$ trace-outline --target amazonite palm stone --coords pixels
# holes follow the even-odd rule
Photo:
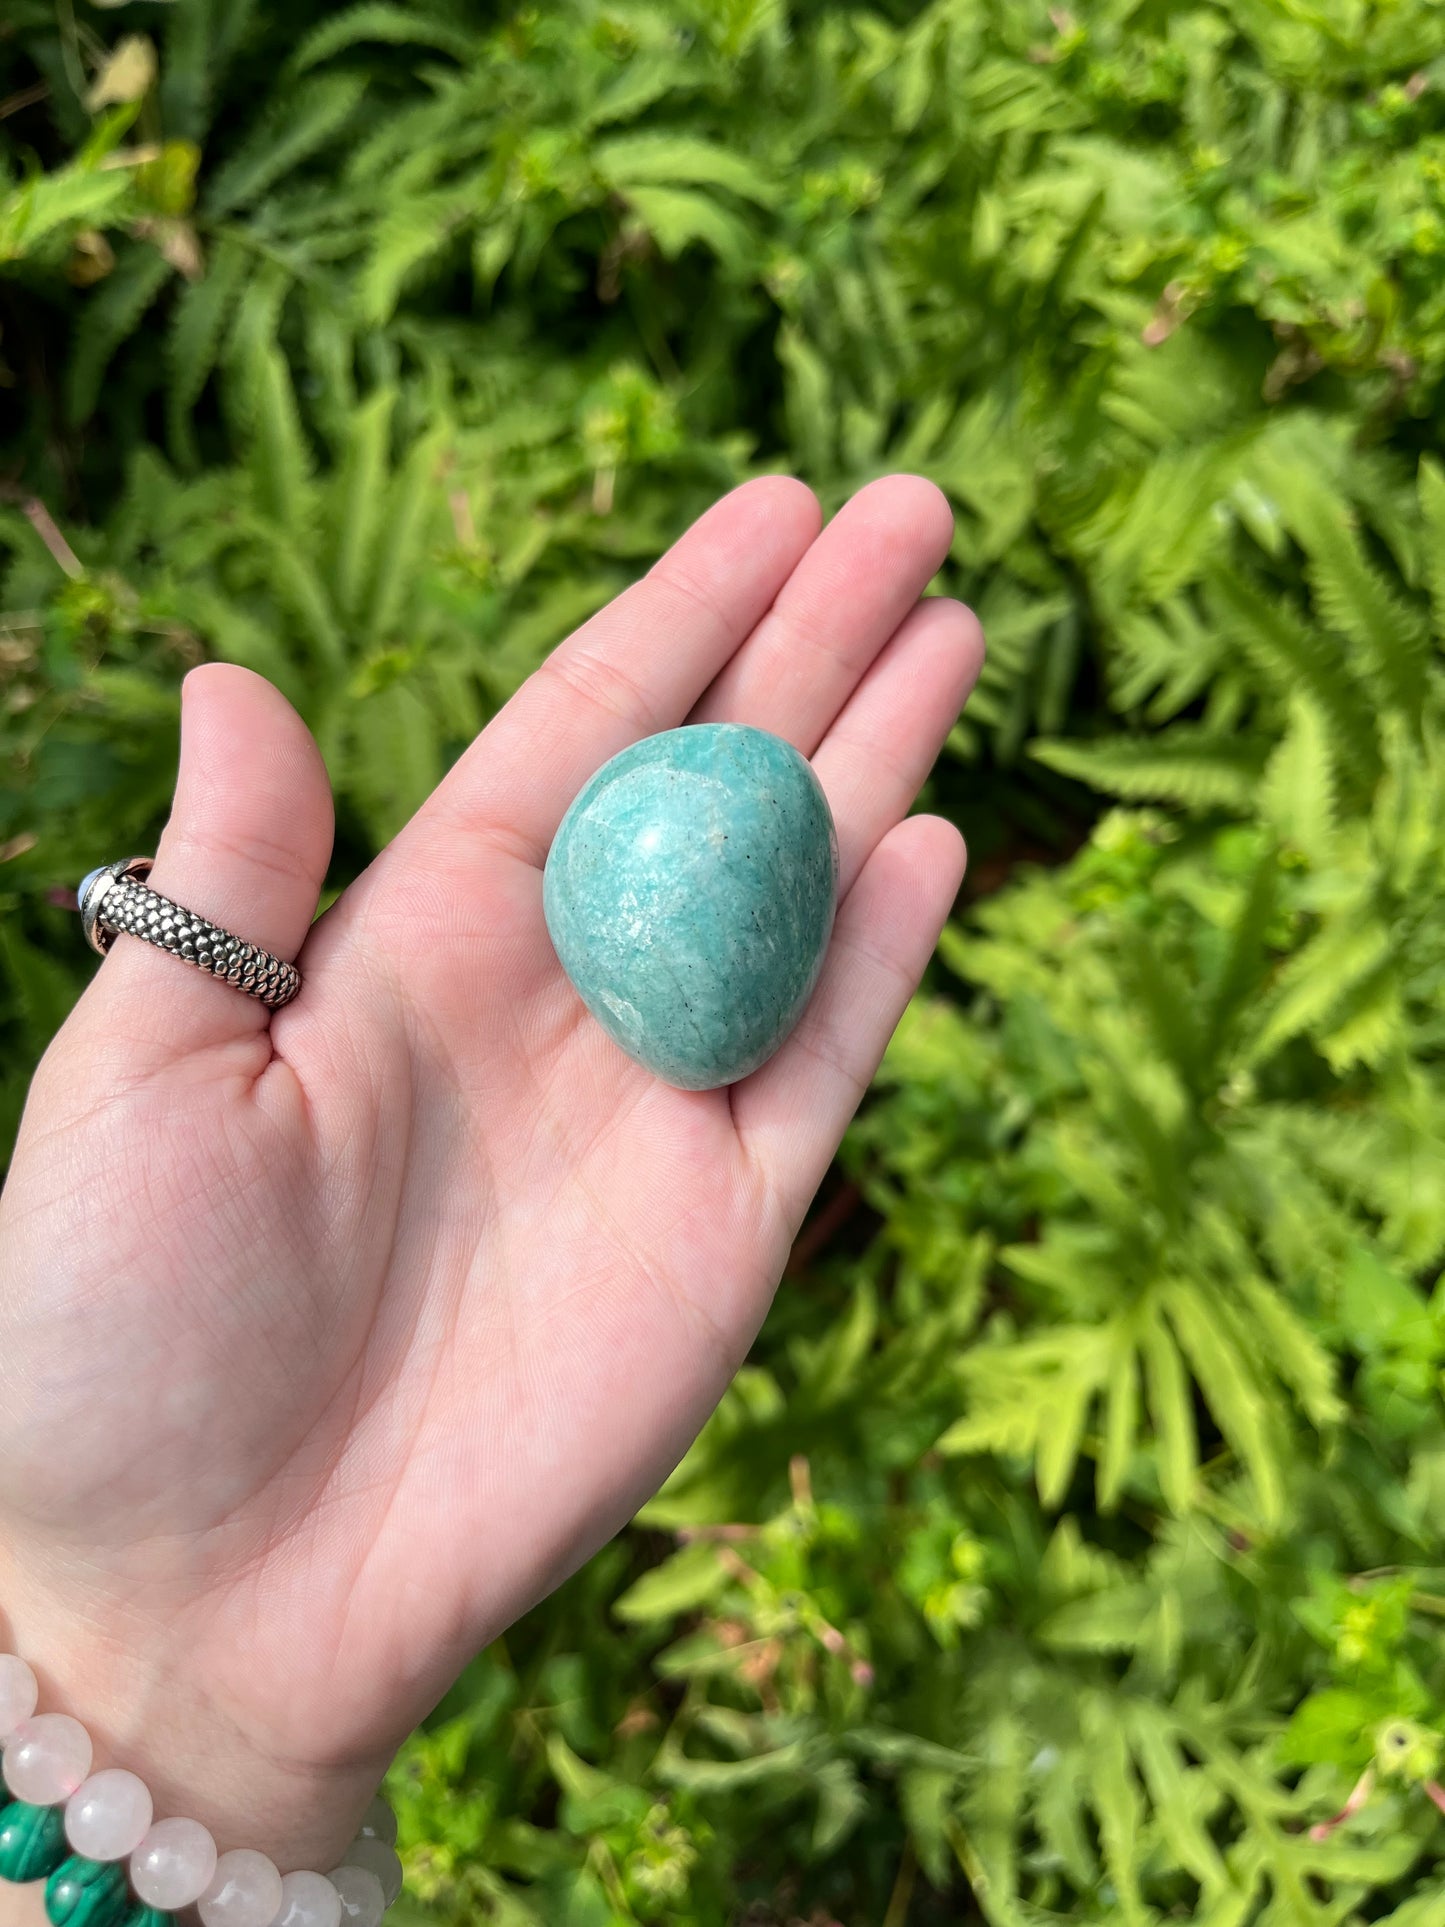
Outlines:
[[[702,1091],[734,1083],[765,1063],[794,1028],[817,982],[833,924],[838,886],[838,842],[826,797],[808,761],[787,742],[762,730],[730,724],[703,724],[663,732],[634,744],[598,770],[573,802],[556,835],[545,868],[543,912],[562,967],[594,1017],[628,1055],[673,1087]]]

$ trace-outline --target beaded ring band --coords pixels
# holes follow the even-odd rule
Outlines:
[[[154,1819],[152,1795],[137,1775],[118,1767],[92,1771],[94,1749],[82,1723],[65,1714],[37,1714],[38,1683],[31,1667],[16,1655],[0,1654],[0,1879],[18,1883],[46,1880],[45,1907],[52,1927],[169,1927],[170,1914],[195,1904],[205,1927],[379,1927],[402,1885],[402,1866],[393,1848],[398,1827],[389,1807],[378,1797],[369,1808],[357,1837],[329,1876],[306,1869],[282,1875],[266,1855],[244,1848],[219,1855],[209,1830],[190,1818]]]

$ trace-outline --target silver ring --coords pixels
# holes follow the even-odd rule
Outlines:
[[[92,871],[82,882],[76,895],[85,936],[91,947],[104,957],[117,933],[131,934],[187,962],[252,997],[274,1011],[289,1003],[301,988],[301,977],[295,966],[221,928],[148,887],[143,880],[154,866],[148,857],[130,857]]]

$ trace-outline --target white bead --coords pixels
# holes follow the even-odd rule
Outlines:
[[[334,1885],[324,1875],[311,1871],[298,1871],[285,1876],[282,1881],[282,1901],[271,1927],[341,1927],[341,1899]]]
[[[4,1752],[3,1771],[4,1781],[16,1799],[46,1807],[67,1800],[89,1775],[93,1756],[91,1740],[80,1722],[64,1714],[40,1714],[25,1720],[9,1735]]]
[[[357,1837],[375,1838],[390,1846],[394,1846],[398,1835],[398,1824],[395,1814],[385,1799],[379,1795],[372,1800],[357,1830]]]
[[[379,1839],[361,1837],[354,1841],[344,1854],[342,1864],[361,1867],[375,1874],[381,1883],[386,1907],[390,1907],[401,1892],[403,1881],[401,1862],[392,1848]]]
[[[199,1912],[205,1927],[269,1927],[281,1906],[283,1882],[273,1862],[265,1855],[245,1848],[220,1855],[214,1878],[199,1902]]]
[[[130,1864],[130,1882],[137,1896],[149,1906],[171,1913],[197,1901],[210,1885],[217,1867],[217,1852],[210,1832],[195,1820],[168,1817],[151,1827],[133,1854]]]
[[[10,1734],[34,1714],[38,1701],[38,1685],[35,1674],[25,1661],[12,1654],[0,1654],[0,1749],[4,1746]]]
[[[366,1868],[350,1864],[341,1864],[330,1877],[341,1899],[341,1919],[349,1927],[379,1927],[386,1911],[386,1903],[381,1882],[378,1876]]]
[[[76,1852],[94,1860],[107,1862],[122,1860],[133,1852],[145,1836],[153,1821],[153,1802],[147,1787],[134,1773],[111,1767],[89,1777],[67,1803],[64,1822],[67,1839]]]

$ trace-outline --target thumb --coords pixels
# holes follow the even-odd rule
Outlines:
[[[320,751],[301,717],[269,682],[238,665],[210,664],[191,671],[182,685],[180,760],[174,803],[147,884],[180,905],[288,961],[295,959],[313,919],[331,852],[334,808]],[[266,1030],[272,1015],[261,1003],[141,939],[122,932],[116,936],[79,1010],[102,1024],[107,1056],[140,1070]],[[97,853],[97,861],[112,861],[131,852]]]

